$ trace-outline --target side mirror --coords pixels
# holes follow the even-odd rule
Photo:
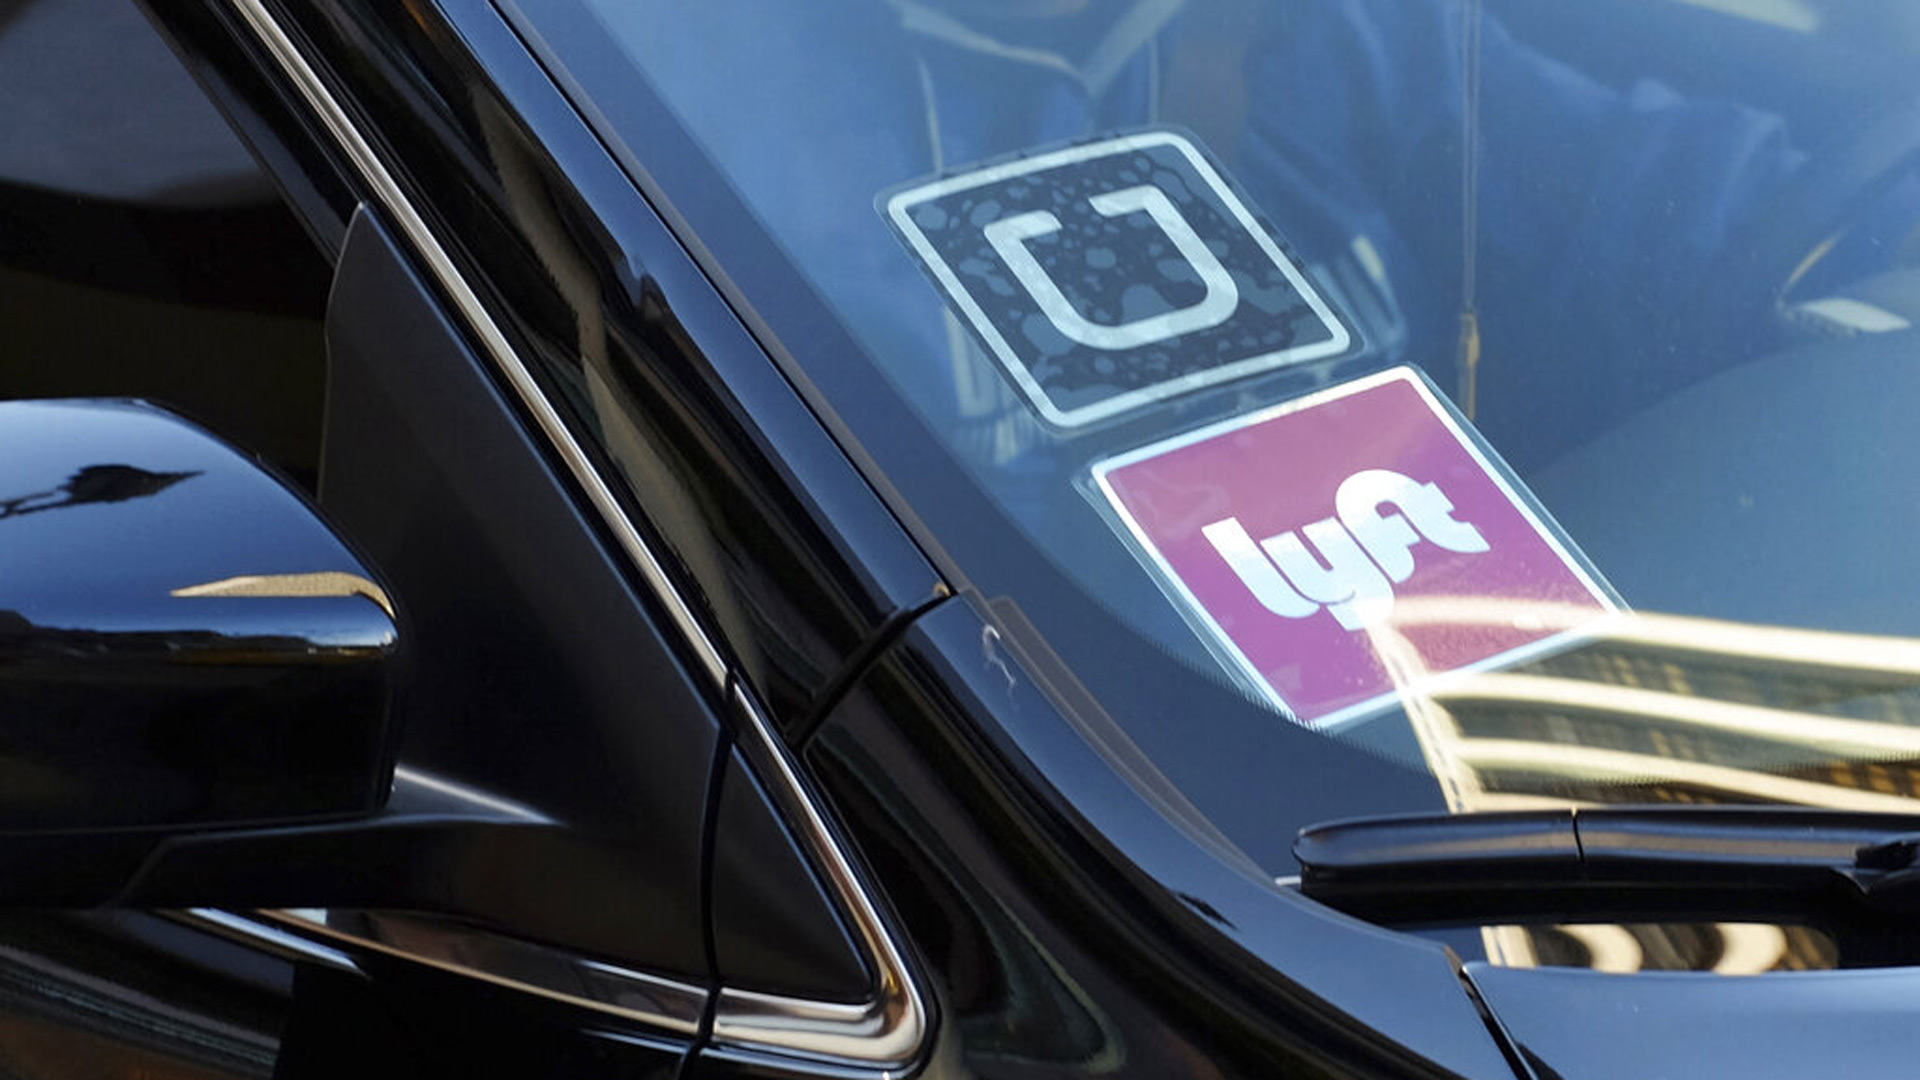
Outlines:
[[[220,440],[161,408],[135,401],[0,402],[0,831],[9,842],[76,833],[157,837],[180,831],[313,823],[372,815],[383,806],[391,783],[395,740],[387,706],[401,647],[392,604],[372,574],[299,495]],[[120,844],[132,859],[141,842]]]
[[[371,572],[297,493],[217,438],[159,407],[132,401],[0,402],[0,907],[390,907],[484,920],[505,865],[558,867],[624,882],[632,857],[580,839],[546,817],[439,780],[394,769],[398,726],[388,715],[401,649],[392,603]]]

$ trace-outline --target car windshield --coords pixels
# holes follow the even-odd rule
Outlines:
[[[1082,710],[1106,717],[1231,841],[1280,874],[1294,828],[1343,813],[1665,801],[1909,809],[1920,758],[1920,498],[1914,497],[1920,313],[1920,9],[1905,0],[568,0],[512,15],[750,320],[1029,661]]]

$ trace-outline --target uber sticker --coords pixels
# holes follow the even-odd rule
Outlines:
[[[1415,371],[1402,367],[1125,454],[1094,466],[1095,481],[1176,598],[1211,644],[1277,705],[1310,726],[1336,725],[1392,704],[1397,693],[1443,673],[1508,664],[1554,647],[1616,609],[1610,595],[1463,430]]]
[[[1292,363],[1339,355],[1351,345],[1352,335],[1212,165],[1185,138],[1170,132],[1150,132],[1093,143],[954,176],[899,192],[886,201],[886,212],[898,232],[1037,411],[1055,426],[1072,427],[1107,418],[1160,399]]]

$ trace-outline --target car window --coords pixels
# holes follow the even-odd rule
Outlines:
[[[1907,418],[1920,296],[1910,240],[1920,217],[1912,19],[1898,2],[1616,0],[1574,6],[1462,0],[845,0],[825,4],[580,2],[518,11],[519,22],[651,194],[681,216],[746,307],[968,581],[1086,684],[1094,699],[1227,833],[1281,874],[1291,827],[1255,789],[1340,763],[1339,750],[1305,762],[1273,726],[1299,724],[1428,779],[1433,802],[1461,810],[1648,800],[1903,807],[1914,789],[1917,574],[1902,551],[1916,448]]]

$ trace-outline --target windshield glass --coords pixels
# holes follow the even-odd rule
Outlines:
[[[861,448],[1035,668],[1061,671],[1234,842],[1279,874],[1296,827],[1343,813],[1657,801],[1760,802],[1907,810],[1920,749],[1920,560],[1911,387],[1920,389],[1918,17],[1908,0],[1586,0],[576,0],[517,14],[519,24],[663,209],[682,220],[767,342]]]

